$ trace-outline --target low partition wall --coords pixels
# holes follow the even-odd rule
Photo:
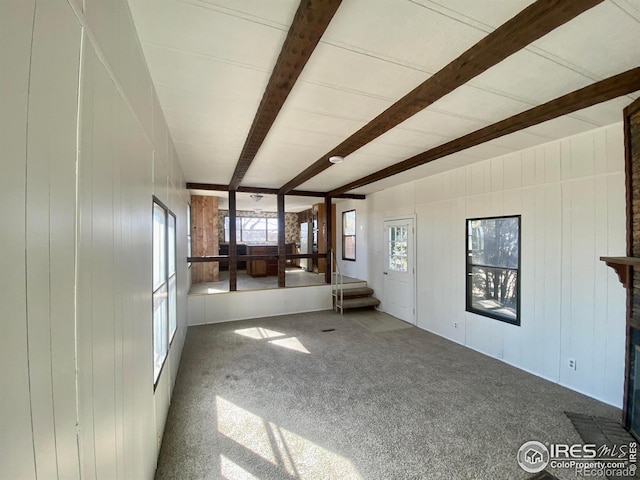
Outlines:
[[[332,309],[331,290],[331,285],[314,286],[245,291],[211,294],[194,294],[188,296],[188,321],[190,326],[225,322],[230,321],[297,313]]]

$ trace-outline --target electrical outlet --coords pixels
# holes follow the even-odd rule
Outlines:
[[[503,351],[501,350],[500,349],[497,353],[497,358],[499,359],[503,359]]]
[[[572,370],[576,370],[576,360],[571,358],[569,358],[568,361],[568,368]]]
[[[453,324],[454,328],[458,328],[458,322],[454,322]]]

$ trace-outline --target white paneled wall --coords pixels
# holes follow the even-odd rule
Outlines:
[[[0,91],[2,167],[0,178],[1,204],[6,222],[0,242],[2,250],[2,305],[0,425],[0,479],[132,479],[152,478],[186,331],[186,296],[189,286],[186,262],[186,205],[188,200],[180,167],[137,40],[125,0],[11,0],[0,2]],[[155,393],[152,378],[151,219],[153,194],[177,214],[178,329]]]
[[[0,212],[4,221],[0,237],[2,252],[0,256],[0,319],[3,331],[0,337],[0,432],[0,464],[5,478],[35,479],[34,442],[29,395],[29,363],[27,343],[26,280],[25,256],[26,232],[25,212],[26,180],[27,106],[29,83],[29,67],[35,0],[13,0],[0,2],[0,101],[0,196]]]
[[[625,291],[615,275],[598,257],[606,255],[625,255],[625,206],[623,141],[622,124],[608,127],[454,170],[369,195],[365,201],[347,201],[337,204],[338,215],[355,207],[358,237],[356,262],[340,262],[343,273],[370,281],[379,298],[384,298],[382,275],[383,256],[382,251],[383,219],[388,216],[415,213],[417,217],[417,312],[418,326],[523,369],[616,406],[622,406],[624,377]],[[465,312],[465,220],[470,217],[522,214],[521,327]],[[577,370],[568,369],[568,358],[576,359]]]
[[[194,325],[211,324],[239,320],[332,309],[331,288],[329,284],[320,286],[298,287],[263,290],[239,291],[235,292],[199,295],[193,294],[188,297],[188,325]]]

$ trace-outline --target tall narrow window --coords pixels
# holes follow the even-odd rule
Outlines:
[[[351,210],[343,212],[342,217],[342,260],[356,260],[356,214],[355,210]]]
[[[408,225],[400,225],[398,226],[391,226],[388,231],[388,263],[387,268],[392,271],[404,273],[408,273]]]
[[[173,339],[177,326],[177,293],[176,270],[176,220],[172,213],[168,213],[167,217],[168,221],[168,229],[167,233],[168,247],[168,257],[167,261],[168,265],[167,273],[168,279],[168,330],[169,344]]]
[[[153,206],[153,338],[153,377],[155,386],[167,356],[169,345],[177,326],[177,316],[176,307],[177,295],[175,250],[176,236],[175,231],[176,227],[175,216],[163,205],[158,201],[154,199]]]
[[[466,306],[468,311],[520,326],[520,284],[519,280],[520,260],[520,216],[467,219],[467,297]]]

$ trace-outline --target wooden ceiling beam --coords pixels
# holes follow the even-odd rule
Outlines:
[[[416,167],[500,137],[574,112],[636,91],[640,90],[640,66],[620,74],[595,83],[503,120],[446,143],[342,186],[329,192],[329,196],[337,195],[389,177]]]
[[[306,169],[280,188],[280,193],[287,193],[331,166],[328,158],[335,155],[345,157],[357,150],[467,82],[538,39],[593,7],[599,4],[604,0],[538,0],[485,37],[461,55],[402,98],[340,144],[324,155]]]
[[[266,88],[237,163],[229,185],[231,190],[236,190],[248,170],[291,90],[338,8],[342,0],[301,0],[301,1]]]
[[[196,190],[218,191],[222,191],[226,192],[230,190],[229,185],[202,183],[187,183],[185,188]],[[252,193],[277,195],[280,189],[274,188],[258,187],[240,186],[235,191],[243,193]],[[295,196],[314,197],[325,198],[328,194],[325,192],[320,192],[300,190],[293,190],[286,195]],[[332,198],[349,199],[353,199],[362,200],[366,198],[366,195],[360,194],[355,194],[346,193],[336,196],[332,196]]]

